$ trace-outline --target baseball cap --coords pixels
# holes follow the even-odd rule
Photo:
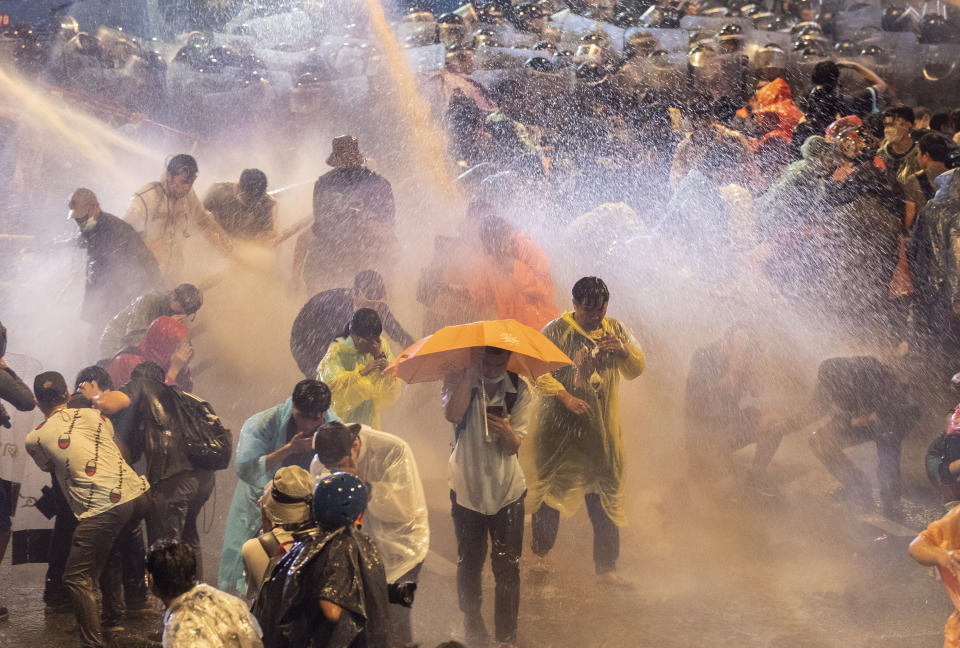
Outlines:
[[[273,478],[266,486],[261,501],[262,509],[266,517],[275,524],[283,525],[304,522],[310,519],[310,505],[313,496],[314,480],[310,473],[299,466],[286,466],[278,469]]]

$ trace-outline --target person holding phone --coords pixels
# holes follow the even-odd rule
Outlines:
[[[331,392],[325,383],[315,380],[307,379],[297,383],[290,398],[283,403],[254,415],[245,422],[240,431],[234,464],[239,478],[228,515],[218,575],[218,588],[223,591],[245,591],[241,550],[244,543],[257,535],[262,521],[258,502],[267,483],[271,481],[280,467],[295,465],[308,470],[313,457],[313,436],[316,429],[325,423],[340,420],[331,408]]]
[[[516,643],[519,602],[519,564],[522,548],[526,483],[516,454],[526,434],[532,401],[531,391],[518,375],[506,369],[511,352],[495,347],[473,348],[470,365],[466,369],[448,374],[444,379],[442,397],[446,419],[455,425],[455,444],[449,463],[452,511],[458,549],[457,577],[459,604],[464,614],[468,644],[486,645],[487,633],[481,614],[481,575],[489,535],[492,544],[491,559],[495,582],[495,640],[503,646]]]

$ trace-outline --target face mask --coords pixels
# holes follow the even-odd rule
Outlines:
[[[97,221],[95,217],[90,217],[85,221],[81,227],[81,231],[88,232],[95,228]]]

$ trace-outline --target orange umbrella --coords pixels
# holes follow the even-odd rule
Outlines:
[[[462,325],[443,327],[433,334],[417,341],[402,353],[385,370],[409,383],[439,381],[448,373],[467,367],[470,362],[472,348],[490,346],[512,351],[507,370],[532,379],[573,363],[553,342],[536,330],[512,319],[480,321]]]

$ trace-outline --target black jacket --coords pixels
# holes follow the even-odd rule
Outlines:
[[[104,324],[142,294],[161,287],[159,267],[155,258],[134,228],[124,221],[108,213],[102,212],[96,217],[97,223],[92,230],[81,232],[80,243],[87,251],[86,291],[82,309],[83,320],[97,324]]]
[[[120,389],[130,397],[131,406],[117,415],[117,438],[129,446],[131,463],[136,462],[144,454],[146,459],[146,476],[149,483],[155,484],[162,480],[194,469],[186,454],[185,444],[176,419],[172,414],[179,411],[173,401],[176,397],[172,388],[156,380],[145,378],[133,378]]]

